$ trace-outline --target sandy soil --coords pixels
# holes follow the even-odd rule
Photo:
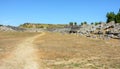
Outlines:
[[[24,40],[19,44],[18,44],[16,48],[8,57],[3,59],[1,62],[0,69],[42,69],[40,67],[42,66],[38,65],[37,60],[37,55],[35,55],[36,51],[36,49],[34,47],[33,41],[37,38],[42,36],[46,33],[42,33],[42,34],[37,35],[33,37],[30,37]]]

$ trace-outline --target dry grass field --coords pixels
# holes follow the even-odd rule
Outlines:
[[[17,65],[22,65],[20,61],[22,60],[17,61],[19,60],[17,60],[16,61],[16,56],[17,58],[18,59],[19,56],[17,56],[19,55],[23,56],[24,56],[24,53],[24,51],[26,55],[26,53],[25,50],[28,51],[29,53],[29,50],[26,49],[28,47],[26,46],[23,47],[26,48],[22,50],[21,46],[22,47],[23,46],[19,44],[21,44],[27,39],[34,36],[38,34],[41,34],[39,33],[22,32],[0,32],[0,69],[25,69],[20,67],[22,66],[18,67],[20,66],[17,67]],[[17,52],[19,54],[17,55],[15,55]],[[22,51],[23,51],[22,53],[21,51]],[[20,54],[19,53],[20,51]],[[21,60],[21,57],[20,58]]]
[[[104,40],[89,38],[72,34],[65,34],[55,33],[45,32],[44,34],[40,35],[42,33],[35,33],[11,32],[13,33],[7,32],[8,33],[1,32],[0,35],[0,69],[120,69],[120,40],[113,40],[115,39],[108,40]],[[17,58],[21,58],[22,60],[18,59],[13,62],[14,58],[15,60]],[[9,57],[10,57],[10,59],[6,59]],[[9,63],[5,61],[10,61]],[[18,55],[13,55],[15,54],[13,53],[17,54]],[[14,52],[19,52],[17,53]],[[19,63],[14,63],[17,62]],[[25,54],[22,54],[23,53]],[[19,56],[20,55],[22,56]],[[25,62],[22,62],[23,61]]]
[[[36,49],[38,49],[38,53],[37,53],[39,56],[41,62],[41,58],[44,64],[47,67],[51,69],[120,69],[120,41],[118,40],[103,40],[88,38],[82,36],[70,35],[66,34],[52,33],[46,33],[43,37],[37,38],[35,42],[36,46]]]
[[[23,33],[23,32],[0,32],[0,58],[3,58],[4,56],[3,55],[6,55],[7,53],[10,53],[16,47],[17,44],[20,43],[23,40],[29,37],[33,36],[39,33],[28,33],[28,32],[25,32]],[[6,53],[6,54],[5,54]]]

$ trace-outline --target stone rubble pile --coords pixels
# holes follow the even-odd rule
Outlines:
[[[107,38],[111,38],[120,39],[120,23],[116,23],[113,21],[109,23],[101,23],[97,25],[86,25],[88,24],[80,26],[79,30],[77,30],[77,34],[84,35],[88,37],[100,38],[104,38],[102,39]]]
[[[0,26],[0,31],[13,31],[11,32],[16,31],[14,29],[9,26]]]
[[[9,32],[41,32],[46,30],[44,29],[38,28],[40,29],[36,28],[23,28],[11,26],[6,26],[2,25],[1,27],[0,25],[0,31]]]
[[[55,28],[53,29],[48,29],[48,31],[53,32],[65,33],[70,31],[71,28]]]

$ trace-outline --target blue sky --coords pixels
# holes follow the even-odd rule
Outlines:
[[[98,21],[97,22],[101,21],[105,22],[106,21],[106,17],[105,17],[107,12],[115,11],[113,12],[117,13],[120,7],[120,1],[118,0],[0,0],[0,24],[9,25],[17,26],[26,22],[39,23],[47,23],[62,24],[66,23],[66,24],[72,21],[73,22],[77,22],[79,24],[84,21],[87,21],[89,23],[94,22]]]

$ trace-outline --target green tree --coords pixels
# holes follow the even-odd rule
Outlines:
[[[84,23],[85,24],[87,24],[86,20]]]
[[[95,25],[98,25],[99,23],[100,22],[95,22]]]
[[[72,26],[73,26],[73,22],[70,22],[69,25]]]
[[[120,23],[120,8],[116,16],[115,17],[115,21],[116,23]]]
[[[102,24],[101,20],[99,23],[100,24]]]
[[[0,26],[3,26],[1,23]]]
[[[81,22],[81,25],[83,25],[83,22]]]
[[[92,21],[91,25],[95,24],[93,23]]]
[[[85,21],[80,23],[82,24],[81,25],[87,24],[87,22]]]
[[[110,12],[106,14],[107,19],[107,23],[113,21],[115,21],[115,16],[117,15],[113,12]]]
[[[74,25],[77,26],[77,22],[74,22]]]

